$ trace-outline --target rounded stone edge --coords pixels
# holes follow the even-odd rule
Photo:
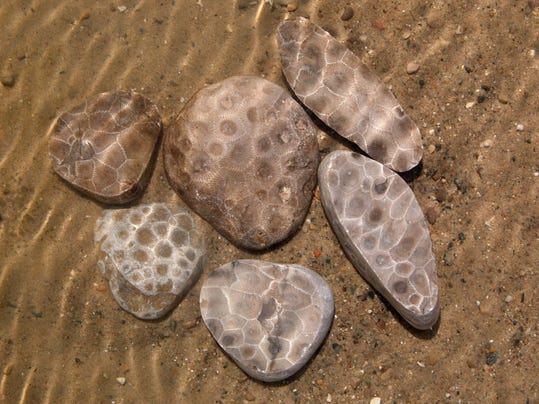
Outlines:
[[[285,371],[270,373],[265,373],[246,368],[231,355],[226,352],[217,341],[211,330],[207,325],[202,315],[202,318],[205,325],[215,342],[224,353],[228,357],[245,373],[250,377],[266,383],[275,383],[283,381],[292,377],[306,366],[320,348],[328,335],[333,323],[335,309],[333,292],[327,281],[319,274],[313,270],[298,264],[287,264],[251,259],[241,259],[226,263],[214,269],[210,274],[214,271],[231,268],[238,262],[248,264],[264,263],[281,267],[292,267],[306,274],[313,279],[315,283],[321,285],[320,297],[324,305],[321,309],[322,313],[321,320],[327,319],[327,325],[321,329],[314,339],[310,349],[305,355],[306,359],[298,363]],[[205,282],[201,286],[201,293],[199,297],[199,305],[201,304],[202,292]]]
[[[318,178],[320,193],[320,198],[324,212],[332,229],[351,264],[357,271],[376,291],[382,295],[401,316],[405,320],[412,326],[419,330],[425,330],[432,329],[438,321],[440,316],[440,303],[439,294],[435,306],[428,312],[420,315],[407,309],[393,297],[390,291],[381,283],[357,248],[342,225],[336,214],[333,214],[332,210],[328,208],[324,202],[328,197],[328,191],[323,176],[325,171],[333,159],[342,154],[358,155],[362,158],[368,159],[373,161],[377,164],[385,166],[381,163],[355,152],[344,150],[338,150],[330,153],[323,159],[318,168]],[[400,178],[399,174],[393,174]]]

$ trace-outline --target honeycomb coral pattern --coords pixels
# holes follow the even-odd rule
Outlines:
[[[300,17],[282,22],[278,29],[278,39],[284,75],[299,99],[323,121],[338,133],[356,144],[374,159],[397,171],[406,171],[418,164],[422,157],[421,135],[417,126],[405,112],[388,88],[349,50],[328,33],[305,18]]]
[[[157,141],[161,132],[161,122],[157,107],[137,92],[108,92],[94,96],[72,110],[59,116],[51,129],[49,144],[49,151],[54,171],[74,187],[102,202],[119,204],[131,201],[142,193],[150,176],[149,164]]]
[[[140,205],[126,210],[105,210],[103,217],[96,222],[95,237],[96,244],[100,242],[104,257],[98,264],[102,272],[109,281],[110,288],[115,299],[123,309],[142,319],[155,319],[161,317],[177,305],[200,276],[203,268],[205,250],[203,238],[190,214],[186,211],[161,203]]]
[[[200,301],[202,318],[213,336],[219,344],[246,373],[252,377],[267,382],[283,380],[295,373],[308,361],[322,343],[328,332],[333,318],[334,306],[332,293],[326,281],[313,271],[298,265],[284,265],[254,260],[239,260],[227,264],[210,273],[202,287]]]
[[[438,319],[439,313],[437,277],[435,258],[432,251],[432,244],[424,216],[411,189],[399,176],[376,161],[349,151],[336,151],[329,154],[321,163],[319,169],[319,176],[321,200],[331,226],[353,265],[364,278],[387,299],[408,322],[418,329],[427,329],[432,327]]]
[[[280,87],[262,78],[246,76],[235,76],[202,89],[190,100],[181,113],[167,129],[164,142],[164,160],[167,176],[172,186],[189,206],[235,245],[246,249],[261,250],[287,238],[301,226],[311,201],[316,180],[316,171],[319,161],[319,156],[315,128],[304,110]]]

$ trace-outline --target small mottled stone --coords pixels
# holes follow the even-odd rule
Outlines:
[[[161,120],[156,106],[149,100],[138,93],[117,91],[98,94],[69,111],[60,115],[50,129],[49,153],[54,171],[75,188],[101,202],[119,204],[130,202],[141,194],[145,188],[150,176],[150,162],[161,131]]]
[[[362,63],[360,59],[330,34],[305,18],[299,17],[283,21],[277,31],[278,42],[284,76],[300,101],[340,135],[355,143],[371,157],[396,171],[407,171],[417,165],[422,157],[422,142],[419,128],[405,112],[387,86]]]
[[[164,163],[169,183],[189,206],[231,242],[239,247],[252,250],[265,249],[291,236],[302,224],[309,208],[316,182],[316,171],[319,161],[318,146],[315,127],[301,106],[281,87],[261,78],[248,76],[236,76],[204,88],[194,95],[179,115],[167,129],[164,144]]]
[[[346,151],[336,151],[329,154],[321,163],[319,169],[319,178],[321,201],[328,220],[348,257],[360,274],[392,304],[395,308],[410,324],[419,329],[430,329],[439,318],[438,285],[435,259],[429,232],[423,213],[411,189],[401,177],[381,164],[357,153]]]
[[[14,74],[8,73],[9,74],[4,74],[0,77],[0,81],[4,87],[6,87],[10,88],[14,86],[16,81],[15,76]]]
[[[188,212],[163,203],[139,205],[129,209],[105,210],[103,216],[97,221],[95,231],[95,243],[101,243],[101,250],[104,254],[98,264],[103,274],[109,281],[109,285],[114,298],[123,309],[142,319],[154,319],[162,317],[179,303],[199,277],[203,269],[205,253],[204,240],[194,220]]]
[[[252,377],[265,382],[273,382],[283,380],[291,376],[303,367],[317,350],[325,338],[330,328],[334,312],[333,294],[326,281],[315,272],[299,265],[286,265],[254,260],[237,260],[222,266],[211,273],[203,284],[200,297],[201,314],[204,322],[217,342],[245,373]]]

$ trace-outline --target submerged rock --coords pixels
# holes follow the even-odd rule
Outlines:
[[[360,61],[360,59],[327,32],[303,17],[283,21],[278,29],[277,35],[284,75],[300,101],[310,109],[325,123],[342,136],[355,143],[374,159],[397,171],[406,171],[417,165],[422,157],[422,146],[421,137],[418,127],[405,112],[386,85]]]
[[[235,361],[240,368],[253,378],[268,382],[283,380],[291,376],[304,366],[322,343],[330,328],[333,319],[334,305],[332,292],[325,280],[313,271],[298,265],[286,265],[254,260],[239,260],[224,265],[210,273],[202,287],[200,301],[202,318],[213,336],[226,353]]]
[[[161,317],[176,306],[186,294],[199,277],[203,269],[205,252],[204,241],[193,219],[189,213],[176,207],[160,203],[140,205],[129,209],[105,210],[102,218],[98,219],[95,230],[95,242],[100,242],[104,257],[97,263],[108,281],[114,298],[123,309],[142,319],[155,319]]]
[[[167,176],[172,186],[190,207],[235,245],[243,248],[257,250],[266,248],[285,239],[295,232],[303,222],[312,199],[319,157],[315,128],[302,107],[280,87],[262,78],[236,76],[204,88],[195,94],[172,124],[167,128],[164,143],[164,160]]]
[[[410,324],[419,329],[430,329],[436,322],[439,316],[438,287],[435,257],[432,251],[432,244],[424,216],[411,189],[401,177],[378,162],[356,153],[347,151],[336,151],[329,154],[321,163],[319,169],[319,178],[321,199],[325,213],[335,233],[351,262],[361,275],[392,304],[395,308]]]
[[[49,142],[49,151],[54,171],[65,180],[78,190],[102,202],[119,204],[131,201],[141,194],[146,186],[151,173],[149,164],[161,131],[161,121],[157,108],[150,100],[135,92],[124,92],[118,91],[102,93],[89,98],[86,102],[59,116],[52,127]]]

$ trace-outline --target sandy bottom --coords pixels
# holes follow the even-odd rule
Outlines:
[[[3,0],[0,9],[0,301],[0,402],[195,402],[365,402],[377,396],[384,402],[462,402],[539,403],[538,327],[539,135],[539,3],[535,1],[394,1],[387,0],[347,1],[298,0],[296,11],[287,13],[286,1],[215,1],[207,0],[82,2],[78,1]],[[420,126],[426,150],[422,166],[410,179],[418,200],[429,217],[440,282],[442,317],[434,332],[418,333],[407,326],[369,287],[348,262],[327,223],[318,199],[314,200],[303,228],[286,244],[258,258],[306,265],[322,274],[335,292],[336,317],[326,342],[304,371],[286,383],[267,385],[249,379],[219,348],[199,318],[198,300],[200,281],[168,318],[157,322],[141,322],[118,307],[96,266],[98,251],[93,241],[93,226],[105,207],[78,194],[53,174],[47,152],[47,130],[57,115],[96,93],[114,89],[135,89],[156,102],[166,123],[200,87],[237,74],[259,75],[285,87],[275,40],[275,27],[289,14],[306,16],[332,32],[389,84],[406,110]],[[231,259],[253,257],[233,247],[201,220],[209,244],[207,272]],[[167,184],[160,155],[149,186],[139,202],[183,203]],[[321,152],[345,147],[319,122]],[[406,67],[411,61],[420,65],[416,74],[407,74]],[[349,3],[354,15],[345,21],[340,17]]]

